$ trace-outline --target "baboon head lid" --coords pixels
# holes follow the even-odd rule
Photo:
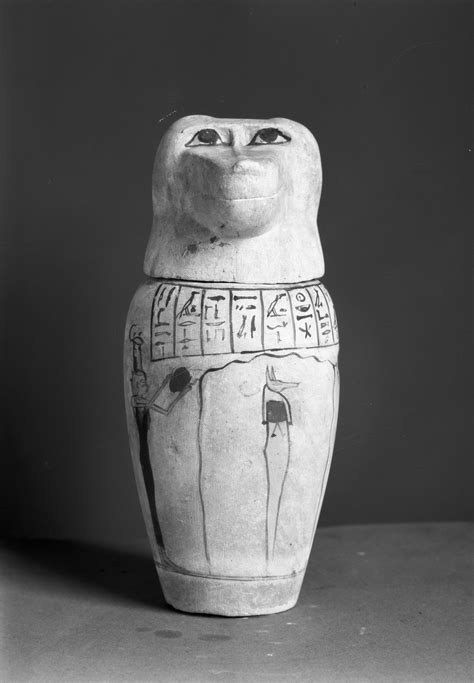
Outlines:
[[[259,283],[297,282],[321,276],[325,270],[317,226],[317,214],[321,190],[322,174],[318,145],[310,132],[303,125],[281,118],[264,120],[242,119],[221,119],[204,116],[189,116],[175,122],[163,137],[157,152],[153,176],[153,225],[145,258],[145,271],[149,276],[214,282]]]

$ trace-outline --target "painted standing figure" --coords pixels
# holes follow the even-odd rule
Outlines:
[[[263,390],[262,401],[263,414],[262,421],[266,426],[266,438],[264,450],[267,478],[266,536],[266,558],[267,562],[273,558],[276,539],[279,512],[283,490],[290,462],[290,448],[291,444],[289,427],[292,423],[291,406],[286,397],[282,394],[284,390],[297,387],[299,383],[282,381],[276,378],[273,366],[267,367],[266,372],[266,383]]]
[[[150,425],[150,415],[148,398],[149,388],[146,374],[143,369],[142,357],[143,333],[139,327],[132,325],[129,332],[129,338],[132,344],[133,369],[131,378],[133,411],[139,436],[139,456],[155,538],[158,547],[164,554],[164,547],[162,535],[156,509],[154,480],[149,451],[148,436]]]

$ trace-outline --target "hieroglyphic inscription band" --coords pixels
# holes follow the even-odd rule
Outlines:
[[[153,302],[151,328],[151,360],[156,361],[167,358],[216,354],[247,353],[269,350],[322,347],[338,343],[339,339],[336,317],[332,301],[325,287],[319,282],[271,288],[206,288],[189,284],[163,281],[158,285]]]

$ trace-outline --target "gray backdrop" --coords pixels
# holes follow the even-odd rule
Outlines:
[[[468,200],[469,128],[469,4],[455,1],[279,0],[47,1],[16,1],[2,4],[1,74],[3,95],[2,148],[2,307],[5,345],[3,370],[5,441],[2,459],[2,517],[5,534],[79,539],[102,543],[144,535],[129,455],[123,408],[121,365],[123,328],[129,300],[142,277],[141,266],[151,221],[150,179],[154,153],[162,132],[176,117],[192,113],[237,117],[286,116],[308,125],[320,143],[324,176],[319,226],[327,265],[325,282],[333,297],[340,320],[342,397],[335,454],[321,524],[464,519],[469,515],[466,372],[470,359]]]

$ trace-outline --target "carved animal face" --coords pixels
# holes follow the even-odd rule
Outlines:
[[[258,258],[272,259],[272,245],[294,263],[295,277],[321,274],[323,266],[316,221],[322,177],[318,146],[312,134],[301,124],[282,118],[263,120],[241,119],[219,119],[206,116],[189,116],[175,122],[162,139],[156,157],[153,179],[154,224],[145,261],[145,272],[155,276],[189,277],[202,270],[209,270],[214,279],[253,281],[258,277]],[[270,241],[256,243],[252,238],[263,238],[272,235]],[[314,249],[312,256],[299,253],[304,249]],[[281,265],[278,260],[274,268],[276,277]],[[286,281],[290,274],[282,273],[280,281]],[[215,253],[216,244],[226,249]]]
[[[183,130],[178,139],[185,144],[181,154],[179,174],[183,188],[187,188],[185,210],[197,223],[223,238],[234,237],[244,238],[260,234],[270,229],[276,217],[282,210],[282,204],[289,189],[288,159],[291,155],[284,147],[294,144],[287,126],[278,126],[260,122],[238,121],[193,122]]]

